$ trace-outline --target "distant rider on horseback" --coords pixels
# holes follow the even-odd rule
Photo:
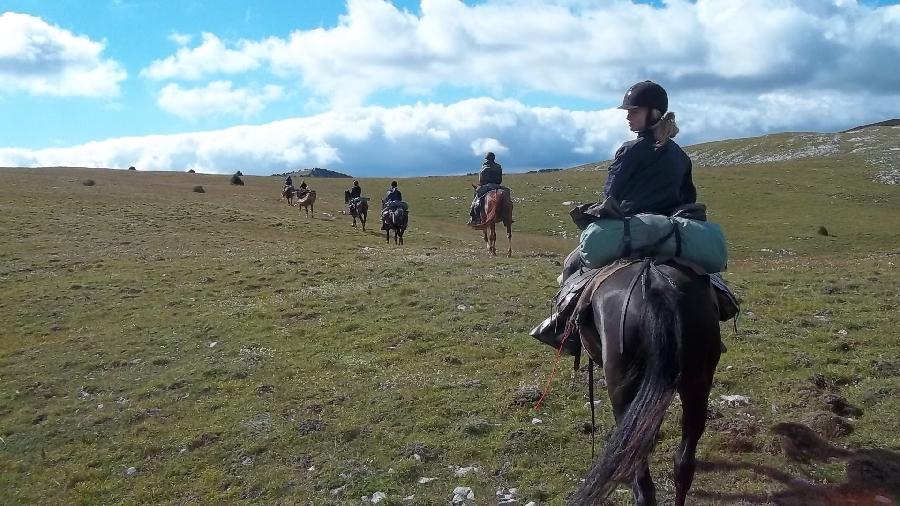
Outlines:
[[[495,154],[492,152],[487,152],[479,173],[478,187],[476,188],[475,195],[470,212],[470,219],[468,223],[470,225],[478,224],[483,213],[484,205],[484,197],[490,190],[495,189],[502,183],[502,169],[501,165],[495,162]]]
[[[345,191],[345,203],[350,204],[354,200],[360,198],[362,194],[362,190],[359,184],[358,180],[354,180],[352,185],[350,189]]]
[[[298,190],[296,190],[296,196],[299,198],[303,198],[310,191],[306,182],[302,180]]]
[[[283,187],[283,193],[288,193],[286,194],[290,195],[294,193],[294,188],[292,183],[292,179],[291,175],[288,175],[285,180]]]
[[[387,191],[383,200],[383,205],[387,206],[386,205],[391,202],[398,202],[402,201],[402,195],[398,188],[398,184],[397,181],[392,181],[389,190]]]

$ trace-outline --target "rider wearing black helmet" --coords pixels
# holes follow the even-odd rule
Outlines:
[[[345,204],[349,204],[355,199],[361,197],[362,191],[358,181],[354,180],[352,185],[350,189],[345,191]]]
[[[493,187],[502,184],[502,169],[501,165],[495,162],[495,154],[492,152],[487,152],[483,163],[479,172],[479,178],[475,198],[470,210],[470,219],[468,223],[472,225],[478,224],[483,210],[483,196]]]
[[[623,144],[617,152],[608,170],[608,176],[604,189],[604,196],[613,198],[618,202],[623,213],[629,215],[646,212],[661,214],[668,214],[677,207],[696,202],[696,190],[691,177],[692,164],[690,159],[672,139],[678,132],[674,114],[668,111],[668,99],[666,91],[660,85],[650,81],[644,81],[635,84],[628,89],[619,108],[627,111],[627,119],[630,129],[638,134],[638,138]]]
[[[397,181],[392,181],[389,189],[386,193],[383,202],[385,204],[391,202],[398,202],[402,201],[402,195],[398,187]]]

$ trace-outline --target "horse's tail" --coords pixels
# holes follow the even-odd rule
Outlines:
[[[514,221],[512,216],[513,212],[513,203],[511,195],[509,191],[502,191],[502,220],[505,226],[509,227]]]
[[[649,456],[655,444],[655,440],[667,409],[673,398],[680,373],[681,321],[677,308],[677,303],[664,288],[651,287],[645,296],[640,330],[643,348],[640,353],[646,358],[641,371],[636,371],[635,381],[639,381],[637,393],[607,443],[605,453],[594,463],[585,481],[570,501],[570,504],[601,504],[619,483],[630,481]]]

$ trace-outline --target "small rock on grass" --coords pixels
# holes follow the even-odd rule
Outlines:
[[[735,394],[733,395],[720,395],[719,400],[720,398],[721,403],[734,407],[741,406],[745,406],[750,404],[750,398],[742,395]]]
[[[467,466],[465,467],[458,467],[455,472],[455,476],[461,477],[473,472],[477,473],[479,469],[477,466]]]
[[[454,506],[468,504],[472,503],[475,499],[475,495],[473,490],[469,487],[458,486],[454,488],[452,497],[451,502]]]

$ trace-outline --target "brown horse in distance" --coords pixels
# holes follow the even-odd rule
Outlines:
[[[314,204],[316,200],[316,193],[313,189],[304,194],[302,197],[298,198],[297,205],[302,208],[306,213],[306,218],[309,219],[311,213],[314,218]]]
[[[509,191],[500,189],[496,189],[488,192],[485,196],[485,205],[481,221],[471,227],[483,231],[485,244],[492,255],[497,256],[496,243],[497,238],[496,229],[496,223],[501,222],[506,227],[508,243],[507,257],[511,257],[512,252],[511,247],[511,228],[513,221],[513,203]],[[474,184],[473,187],[478,188]]]
[[[283,189],[281,196],[286,200],[289,206],[294,206],[293,200],[295,196],[296,192],[295,188],[286,185]]]

